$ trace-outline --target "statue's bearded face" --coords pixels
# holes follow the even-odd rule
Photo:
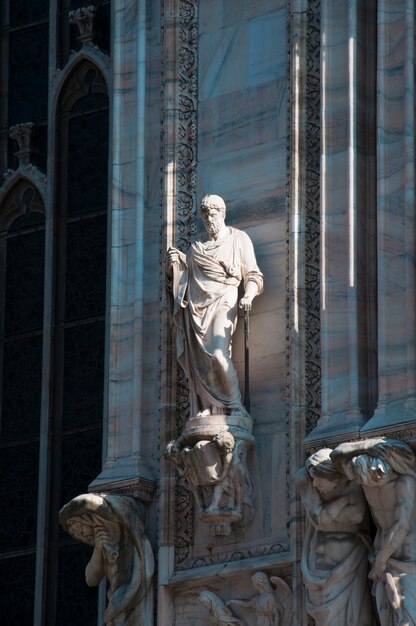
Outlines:
[[[201,207],[201,213],[205,229],[210,236],[215,236],[220,230],[224,223],[224,214],[221,210],[214,207]]]

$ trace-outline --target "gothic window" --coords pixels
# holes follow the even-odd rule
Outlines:
[[[30,623],[34,608],[36,537],[41,400],[44,274],[45,224],[43,203],[37,190],[22,178],[11,189],[0,208],[0,301],[3,305],[3,313],[0,317],[0,389],[1,405],[0,444],[0,581],[2,613],[11,616],[10,624]],[[20,603],[16,599],[22,578],[25,582]]]
[[[48,17],[48,0],[14,0],[9,3],[9,16],[2,38],[2,52],[7,50],[7,56],[2,68],[4,75],[8,76],[7,91],[7,109],[1,112],[2,126],[4,130],[18,123],[25,123],[30,121],[36,123],[36,131],[32,139],[32,163],[39,166],[42,171],[46,171],[47,102],[48,94],[48,38],[49,34]],[[18,163],[14,153],[14,144],[9,140],[8,151],[8,166],[15,169]]]
[[[95,0],[87,3],[76,0],[58,0],[53,24],[49,25],[49,0],[8,0],[0,12],[1,75],[0,122],[0,170],[15,169],[13,185],[0,184],[0,615],[7,615],[10,626],[25,624],[72,626],[75,614],[78,626],[97,623],[97,589],[86,586],[84,572],[90,551],[72,540],[58,525],[58,511],[68,500],[88,490],[88,485],[101,472],[102,452],[106,296],[109,90],[100,65],[82,53],[76,25],[70,24],[69,12],[80,7],[95,4],[94,44],[109,54],[110,0]],[[34,122],[29,155],[25,161],[8,135],[11,125]],[[48,176],[47,192],[36,183],[33,166]],[[72,70],[65,77],[71,50],[80,51],[78,63],[71,63]],[[54,55],[61,82],[51,62]]]
[[[58,104],[57,133],[57,160],[60,165],[57,175],[57,192],[55,206],[56,235],[55,270],[54,369],[54,412],[52,429],[55,446],[52,462],[53,477],[51,517],[50,556],[60,574],[56,578],[56,596],[62,600],[56,604],[57,615],[50,618],[52,624],[59,614],[59,625],[71,624],[71,612],[60,611],[65,604],[79,606],[79,623],[88,623],[88,616],[95,611],[97,590],[88,589],[82,571],[75,581],[73,573],[76,556],[85,552],[56,526],[59,508],[75,496],[88,491],[88,484],[100,473],[103,404],[105,288],[107,235],[108,144],[108,100],[106,84],[99,69],[90,61],[82,60],[67,79]]]

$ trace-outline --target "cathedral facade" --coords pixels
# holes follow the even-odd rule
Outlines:
[[[0,159],[4,174],[0,188],[0,608],[7,625],[63,626],[101,624],[116,626],[166,626],[246,624],[252,626],[368,625],[325,603],[322,612],[315,607],[305,559],[308,519],[314,519],[305,481],[331,463],[331,480],[348,481],[348,498],[361,502],[369,527],[347,531],[368,534],[360,589],[370,589],[371,556],[383,529],[371,484],[357,494],[365,480],[348,462],[369,455],[397,481],[385,497],[392,511],[400,482],[406,482],[413,503],[413,439],[416,434],[415,9],[413,0],[62,0],[8,0],[1,7]],[[198,209],[207,193],[225,200],[227,227],[252,241],[259,270],[240,271],[224,261],[228,279],[263,276],[250,312],[240,308],[231,353],[246,408],[195,410],[190,372],[177,361],[180,330],[172,313],[170,275],[166,273],[166,255],[172,247],[188,265],[191,248],[206,224]],[[369,607],[368,623],[400,624],[383,620],[381,607]],[[416,603],[400,606],[396,614],[416,616]],[[179,309],[189,307],[190,290],[182,292]]]

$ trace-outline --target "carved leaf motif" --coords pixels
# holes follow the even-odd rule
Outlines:
[[[196,15],[196,8],[194,2],[184,0],[180,2],[179,6],[179,10],[180,22],[187,25],[193,20],[195,19]]]
[[[312,0],[308,3],[307,16],[307,45],[306,62],[307,66],[306,89],[307,102],[306,113],[306,193],[307,203],[306,228],[307,232],[306,245],[306,299],[306,344],[308,352],[306,364],[306,432],[310,432],[315,427],[320,415],[321,402],[320,383],[320,289],[319,276],[320,254],[320,100],[318,87],[320,80],[320,0]]]

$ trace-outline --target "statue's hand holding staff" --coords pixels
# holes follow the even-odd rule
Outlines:
[[[167,273],[170,277],[172,274],[172,270],[175,263],[179,263],[181,261],[185,262],[185,255],[181,251],[174,247],[170,247],[167,251],[166,256],[166,260],[165,264]]]
[[[257,284],[253,281],[249,281],[246,285],[244,296],[240,299],[239,304],[239,308],[244,309],[244,311],[250,311],[252,306],[252,302],[255,297],[258,293],[258,289]]]
[[[252,298],[246,297],[248,296],[244,296],[240,299],[239,303],[239,307],[240,309],[244,309],[244,311],[250,311],[252,307]]]

